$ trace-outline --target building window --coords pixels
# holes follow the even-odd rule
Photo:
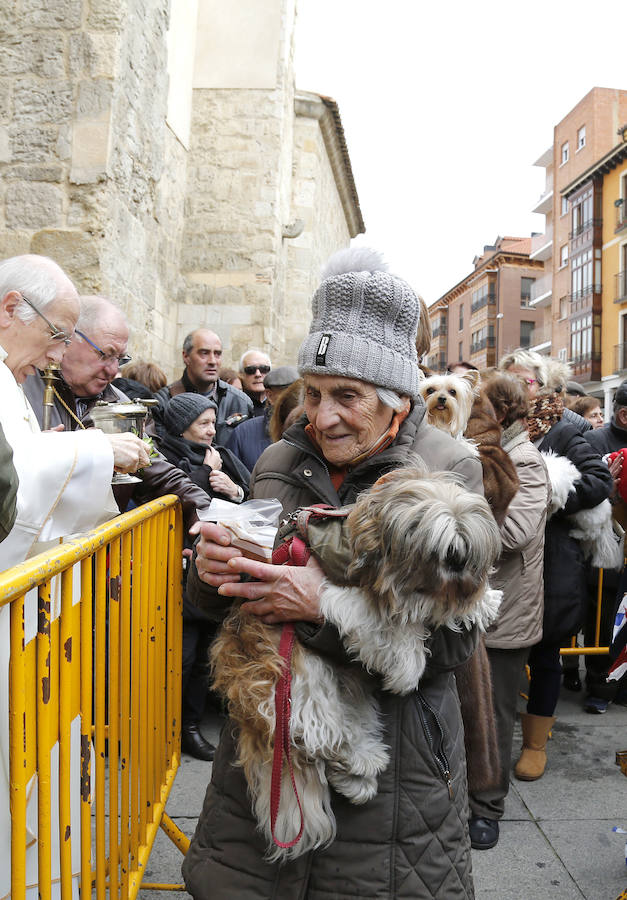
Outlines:
[[[571,325],[570,346],[570,357],[573,362],[582,362],[590,358],[591,354],[592,330],[592,315],[589,314],[572,321]]]
[[[472,333],[471,338],[471,342],[470,353],[473,354],[485,349],[487,347],[493,348],[495,345],[494,325],[488,325]]]
[[[579,235],[593,224],[593,202],[592,187],[573,202],[572,209],[572,230],[571,237],[575,237]]]
[[[463,343],[460,341],[458,345],[458,358],[460,362],[463,360]]]
[[[521,320],[520,325],[520,339],[519,346],[524,349],[528,349],[531,345],[531,340],[535,323],[532,321],[527,321]]]
[[[560,249],[560,267],[562,268],[568,265],[568,245],[563,245]]]
[[[593,287],[593,263],[592,250],[589,249],[573,257],[571,268],[571,300],[577,300],[581,299],[592,291]]]
[[[463,330],[464,316],[464,311],[463,304],[461,304],[459,310],[459,331]],[[460,358],[461,360],[461,355]]]
[[[560,320],[566,319],[568,315],[568,296],[562,296],[559,301],[559,316]]]
[[[568,200],[566,197],[562,197],[561,200],[561,216],[567,215],[568,211]]]
[[[486,281],[476,290],[472,292],[471,301],[471,316],[480,309],[489,304],[494,305],[496,301],[495,299],[494,282]]]
[[[561,148],[561,166],[568,162],[569,158],[569,143],[565,142]]]
[[[535,279],[531,277],[521,277],[521,307],[526,308],[530,306],[531,292],[531,287],[535,281]]]
[[[577,151],[585,147],[586,141],[586,129],[585,125],[578,129],[577,134]]]

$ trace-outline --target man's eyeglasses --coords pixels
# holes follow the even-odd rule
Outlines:
[[[78,330],[76,330],[76,334],[86,342],[99,356],[102,363],[107,364],[114,362],[120,367],[130,362],[132,358],[130,355],[124,354],[117,356],[113,353],[107,354],[85,335],[85,334]]]
[[[257,371],[264,375],[268,374],[271,370],[271,366],[267,365],[248,365],[250,366],[245,366],[243,370],[245,374],[249,376],[254,375]]]
[[[47,324],[50,334],[50,339],[55,342],[63,342],[65,346],[69,346],[71,342],[71,338],[64,332],[59,329],[52,323],[46,317],[37,307],[37,306],[24,295],[20,293],[22,300]]]

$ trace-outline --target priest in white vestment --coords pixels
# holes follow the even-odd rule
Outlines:
[[[73,334],[80,308],[78,295],[71,281],[51,259],[29,255],[0,262],[0,422],[13,452],[13,460],[19,479],[16,521],[10,533],[0,545],[0,572],[21,562],[65,536],[88,530],[119,513],[111,489],[112,470],[133,471],[150,463],[146,445],[133,434],[107,435],[96,429],[69,433],[42,432],[21,387],[27,376],[52,361],[60,362]],[[9,606],[0,609],[0,900],[10,894],[10,846],[8,716]],[[37,898],[37,844],[32,839],[27,854],[27,896]],[[55,895],[59,890],[58,834],[54,826],[59,814],[53,810],[53,871]],[[35,636],[36,598],[28,598],[25,627],[27,642]],[[73,873],[79,870],[77,802],[73,804]],[[29,829],[36,828],[36,811],[32,801],[36,791],[31,794],[27,816]],[[78,765],[71,795],[78,801]],[[72,724],[73,738],[80,735],[78,719]],[[56,748],[52,755],[53,767],[58,756]]]

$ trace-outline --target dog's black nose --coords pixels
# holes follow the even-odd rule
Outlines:
[[[446,395],[440,395],[438,398],[438,403],[446,404],[447,399]]]
[[[455,572],[460,572],[464,570],[466,563],[466,557],[465,548],[454,547],[452,546],[447,550],[446,561],[447,567]]]

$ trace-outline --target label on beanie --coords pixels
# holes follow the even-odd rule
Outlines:
[[[320,341],[317,351],[316,358],[316,366],[326,366],[326,356],[331,336],[331,334],[323,334]]]

